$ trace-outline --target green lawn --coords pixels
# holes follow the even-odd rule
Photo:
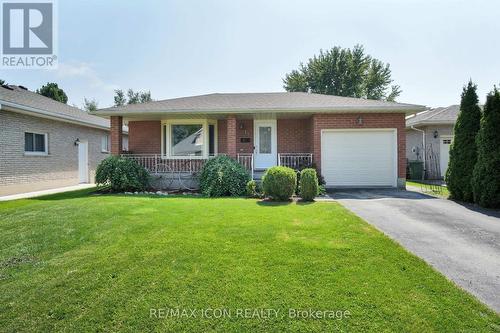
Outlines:
[[[448,198],[450,194],[446,186],[428,184],[428,183],[419,182],[413,181],[406,181],[406,184],[410,186],[416,187],[418,188],[423,192],[430,195],[443,198]]]
[[[208,199],[192,197],[158,197],[89,195],[84,191],[35,199],[0,203],[0,331],[192,331],[252,332],[317,331],[377,331],[417,332],[438,331],[456,332],[500,331],[500,317],[369,225],[336,203],[289,204],[269,204],[250,199]],[[289,318],[289,309],[337,311],[335,319]],[[156,318],[167,309],[186,309],[185,314],[194,317]],[[238,309],[269,309],[270,318],[254,318]]]

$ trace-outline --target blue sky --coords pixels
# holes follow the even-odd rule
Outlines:
[[[367,53],[391,65],[394,80],[404,91],[397,101],[436,106],[443,106],[458,103],[462,87],[470,77],[478,84],[480,99],[500,81],[500,1],[401,1],[393,0],[371,1],[237,1],[123,1],[89,1],[59,0],[59,68],[55,70],[2,70],[0,77],[10,83],[24,85],[33,90],[48,82],[58,82],[69,95],[69,103],[81,106],[84,97],[97,99],[100,108],[112,105],[114,89],[150,90],[154,99],[162,99],[215,92],[254,92],[283,91],[282,82],[284,75],[321,50],[335,46],[350,47],[358,43],[364,45]]]

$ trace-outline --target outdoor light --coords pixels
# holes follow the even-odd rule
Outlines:
[[[245,123],[241,122],[239,124],[239,129],[242,130],[244,129],[244,124]]]
[[[433,133],[433,137],[436,138],[438,138],[439,134],[437,130],[436,129]]]
[[[362,116],[359,116],[357,119],[357,124],[359,125],[363,125],[363,120]]]
[[[74,141],[74,145],[77,146],[80,142],[79,138],[78,138]]]

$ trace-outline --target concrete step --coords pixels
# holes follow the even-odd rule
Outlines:
[[[263,174],[264,176],[265,170],[254,170],[253,177],[253,179],[257,181],[261,181],[262,179]]]

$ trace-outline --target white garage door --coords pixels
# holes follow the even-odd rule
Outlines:
[[[397,184],[397,149],[396,130],[387,130],[323,130],[322,134],[321,149],[322,147],[321,158],[322,164],[321,169],[327,186],[340,187],[367,187],[386,186],[395,187]]]

